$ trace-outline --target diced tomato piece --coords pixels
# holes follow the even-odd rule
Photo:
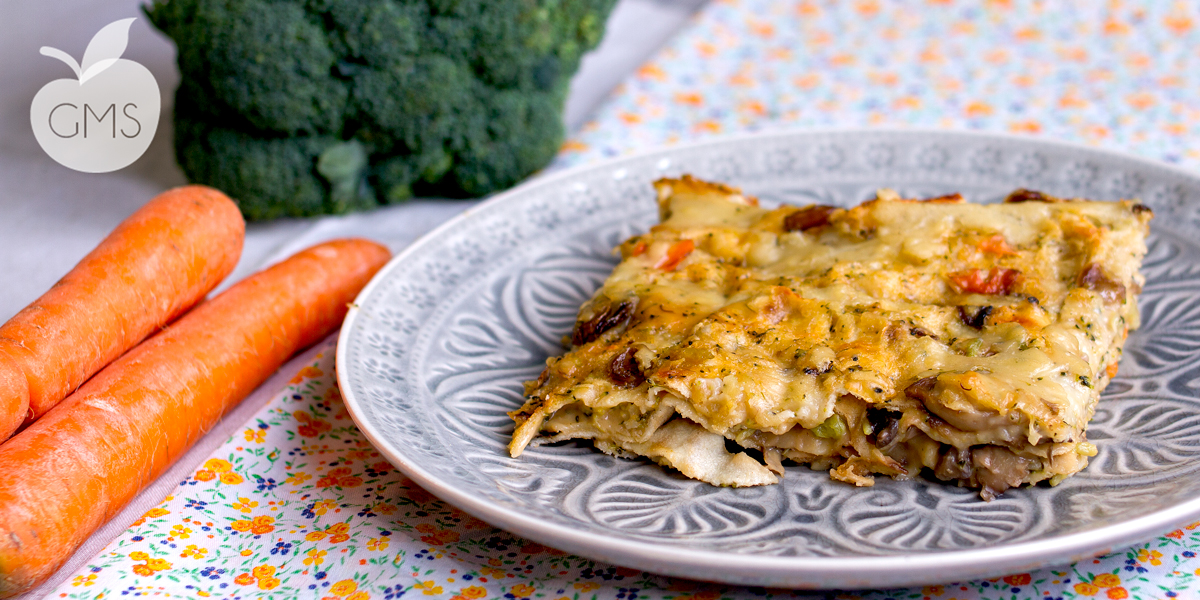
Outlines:
[[[695,244],[693,240],[689,239],[683,239],[673,244],[668,250],[666,254],[655,267],[666,271],[673,271],[695,248]]]
[[[647,250],[648,246],[645,241],[639,241],[634,247],[631,252],[631,256],[638,256],[642,254]]]
[[[990,269],[973,269],[969,271],[950,274],[949,278],[953,286],[961,293],[973,293],[993,295],[1005,295],[1009,294],[1021,274],[1019,270],[1008,268],[994,267]]]

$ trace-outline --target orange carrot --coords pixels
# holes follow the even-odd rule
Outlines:
[[[28,589],[51,575],[97,527],[114,515],[146,485],[160,475],[227,412],[264,381],[297,351],[314,343],[338,327],[356,294],[390,257],[385,247],[363,240],[341,240],[315,246],[245,280],[199,306],[101,371],[52,411],[0,446],[0,597]]]
[[[23,373],[27,381],[27,398],[11,396],[20,389],[0,387],[0,442],[9,437],[20,424],[40,417],[103,367],[199,301],[233,270],[241,254],[245,225],[237,206],[222,193],[201,186],[187,186],[162,193],[129,217],[53,287],[0,328],[0,353]]]
[[[28,412],[28,401],[29,395],[27,381],[25,375],[18,365],[4,355],[0,353],[0,442],[4,439],[22,423]]]
[[[693,240],[689,239],[683,239],[671,245],[668,249],[666,254],[655,266],[659,269],[666,271],[673,271],[682,261],[686,259],[695,248],[695,244]]]

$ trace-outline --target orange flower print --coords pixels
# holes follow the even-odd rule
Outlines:
[[[370,596],[365,590],[360,590],[346,597],[345,600],[369,600]]]
[[[663,69],[652,63],[650,63],[641,67],[637,72],[637,76],[641,79],[646,79],[658,81],[666,81],[666,73]]]
[[[815,88],[820,85],[821,81],[820,74],[810,73],[809,74],[799,75],[793,79],[793,84],[798,88],[805,90],[810,90]]]
[[[140,518],[133,522],[131,526],[140,526],[148,519],[154,519],[171,513],[169,510],[159,507],[155,507],[143,514]]]
[[[1060,49],[1059,56],[1065,60],[1077,62],[1086,62],[1088,58],[1087,51],[1081,47],[1071,47]]]
[[[273,576],[276,570],[274,566],[268,565],[260,565],[253,568],[251,574],[256,578],[264,578]]]
[[[324,562],[324,558],[327,554],[327,552],[323,550],[314,549],[309,550],[306,554],[307,558],[303,559],[303,563],[306,565],[318,565]]]
[[[243,435],[246,442],[253,443],[265,443],[266,429],[256,428],[254,429],[246,429]]]
[[[1012,122],[1009,127],[1009,130],[1015,133],[1028,133],[1032,134],[1041,133],[1042,127],[1039,122],[1032,120],[1026,120],[1024,121],[1020,121]]]
[[[132,571],[139,576],[151,576],[160,571],[166,570],[171,568],[172,564],[162,559],[152,558],[146,553],[141,551],[136,551],[129,554],[129,558],[135,561],[145,561],[145,563],[132,566]]]
[[[301,424],[297,429],[297,433],[304,437],[317,437],[324,433],[332,430],[332,425],[321,419],[315,418],[307,412],[301,410],[293,412],[293,417]]]
[[[330,535],[330,543],[339,543],[349,539],[348,531],[351,529],[347,523],[339,523],[334,525],[326,530]]]
[[[1080,582],[1082,583],[1076,583],[1073,587],[1074,591],[1082,596],[1095,596],[1100,590],[1100,588],[1093,584]]]
[[[1003,581],[1011,586],[1019,586],[1028,585],[1031,581],[1031,575],[1026,573],[1004,576]]]
[[[993,112],[993,108],[988,103],[981,101],[973,101],[967,104],[965,111],[968,118],[980,118],[990,116]]]
[[[257,587],[262,590],[269,590],[273,589],[281,584],[281,580],[277,578],[273,577],[267,577],[258,580],[258,584]]]
[[[212,458],[204,463],[203,468],[214,473],[222,473],[232,471],[232,464],[227,460],[216,458]]]
[[[274,532],[274,517],[264,515],[248,520],[243,520],[233,521],[230,525],[231,529],[240,532],[249,532],[258,535]]]
[[[765,106],[760,102],[756,100],[749,100],[742,103],[740,107],[740,111],[759,117],[766,116],[767,110]]]
[[[1004,49],[992,49],[984,54],[984,59],[990,63],[997,64],[1002,64],[1008,61],[1010,55],[1008,51]]]
[[[1163,18],[1163,23],[1170,31],[1179,36],[1183,36],[1193,27],[1194,23],[1191,17],[1185,13],[1183,3],[1177,3],[1172,13]]]
[[[232,509],[238,510],[243,513],[250,513],[252,509],[259,505],[258,501],[253,501],[245,497],[238,497],[236,502],[235,502],[230,505]]]
[[[589,145],[577,140],[568,139],[564,141],[559,150],[564,153],[574,152],[579,153],[583,152],[589,149]]]
[[[1184,535],[1184,531],[1178,529],[1166,534],[1166,538],[1167,537],[1174,539],[1182,539]]]
[[[455,531],[451,530],[440,530],[429,534],[421,536],[421,540],[428,544],[436,546],[457,542],[460,538],[459,534]]]
[[[470,586],[460,590],[459,595],[466,599],[473,600],[486,597],[488,593],[485,587],[479,586]]]
[[[880,5],[878,0],[860,0],[856,3],[855,8],[859,15],[865,18],[875,17],[880,11]]]
[[[840,53],[830,57],[830,63],[836,67],[843,67],[853,65],[856,61],[855,55],[848,53]]]
[[[193,558],[200,559],[205,557],[209,550],[206,548],[200,548],[194,544],[190,544],[183,550],[180,556],[184,558]]]
[[[746,24],[751,33],[759,37],[766,38],[774,37],[775,32],[775,28],[773,24],[765,21],[748,21]]]
[[[940,49],[935,45],[930,45],[921,51],[919,58],[922,63],[940,63],[945,62],[945,56]]]
[[[1124,587],[1113,587],[1106,592],[1106,596],[1111,600],[1124,600],[1129,598],[1129,593]]]
[[[414,585],[413,589],[421,590],[424,595],[434,596],[442,594],[443,588],[437,585],[435,581],[429,580],[430,581],[418,582]]]
[[[1152,93],[1144,91],[1128,94],[1125,99],[1129,105],[1138,110],[1144,110],[1153,106],[1156,102],[1156,98]]]
[[[313,478],[312,476],[304,472],[288,472],[288,478],[285,483],[298,486]]]
[[[1143,549],[1138,551],[1138,560],[1142,562],[1148,562],[1154,566],[1161,566],[1162,564],[1161,558],[1163,556],[1161,552],[1154,550]]]
[[[336,501],[326,499],[313,503],[312,512],[319,516],[325,515],[328,511],[337,509],[338,505]]]
[[[1109,17],[1104,23],[1103,28],[1103,34],[1111,36],[1119,36],[1128,34],[1131,30],[1131,28],[1128,24],[1113,17]]]
[[[255,517],[251,522],[251,532],[257,535],[265,534],[274,531],[274,517],[263,515],[264,516]]]
[[[899,77],[896,73],[889,71],[873,71],[868,74],[868,77],[872,83],[888,86],[895,86],[899,81]]]
[[[1102,573],[1094,576],[1092,583],[1101,588],[1107,588],[1121,585],[1121,580],[1118,575],[1109,573]]]
[[[356,591],[358,586],[356,582],[350,579],[344,579],[333,584],[329,589],[329,593],[338,596],[346,596]]]
[[[1073,90],[1068,90],[1059,98],[1059,107],[1064,109],[1069,108],[1082,108],[1088,105],[1087,101],[1077,92]]]
[[[1041,37],[1041,32],[1037,29],[1033,27],[1025,27],[1015,32],[1016,39],[1023,41],[1038,41]]]
[[[303,368],[289,381],[289,385],[295,385],[301,383],[304,379],[309,378],[309,379],[321,377],[324,373],[319,368],[310,365]]]
[[[97,573],[91,573],[87,575],[76,575],[72,582],[72,586],[76,587],[81,586],[87,587],[95,584],[95,580],[97,577]]]
[[[512,595],[519,598],[526,598],[532,595],[537,590],[533,586],[526,584],[517,584],[509,590]]]
[[[941,585],[934,585],[932,586],[927,586],[922,588],[922,593],[926,596],[942,596],[945,592],[945,587]]]
[[[242,573],[234,578],[234,582],[239,585],[249,585],[255,583],[255,578],[249,573]]]
[[[389,545],[388,537],[370,538],[367,544],[367,549],[371,551],[384,551]]]
[[[348,467],[339,467],[331,470],[316,482],[316,485],[321,488],[325,488],[335,486],[346,488],[358,487],[363,483],[361,478],[352,475],[352,469]]]
[[[194,477],[197,481],[206,482],[215,479],[214,473],[208,470],[201,469],[197,471]]]
[[[704,103],[704,99],[702,95],[694,92],[688,93],[681,93],[676,94],[674,98],[676,103],[694,107],[701,107]]]

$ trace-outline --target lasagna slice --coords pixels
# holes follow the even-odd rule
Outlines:
[[[1083,468],[1096,451],[1085,432],[1101,392],[1115,374],[1127,333],[1138,326],[1136,296],[1144,282],[1139,270],[1152,211],[1140,203],[1066,200],[1027,190],[1014,191],[1003,204],[970,204],[957,195],[919,200],[903,199],[887,189],[853,209],[820,206],[765,208],[735,189],[686,177],[656,181],[661,223],[620,245],[622,260],[598,292],[581,309],[565,355],[550,358],[539,379],[525,383],[525,404],[510,414],[517,424],[508,450],[516,458],[529,445],[588,438],[603,452],[625,457],[642,456],[714,485],[745,486],[776,483],[786,460],[829,471],[832,479],[869,487],[876,473],[903,480],[923,473],[977,489],[986,500],[1012,487],[1044,481],[1054,484]]]

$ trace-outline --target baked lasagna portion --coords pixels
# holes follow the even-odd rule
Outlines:
[[[1136,301],[1151,211],[1140,203],[1066,200],[1027,190],[1015,190],[1003,204],[971,204],[956,195],[918,200],[903,199],[887,189],[855,208],[781,206],[771,211],[733,188],[686,177],[656,181],[661,223],[620,245],[621,261],[599,291],[581,309],[565,355],[550,358],[539,379],[525,383],[525,404],[510,414],[517,424],[508,450],[516,458],[529,445],[588,438],[602,451],[623,457],[642,456],[714,485],[747,486],[776,483],[786,460],[829,470],[832,479],[869,487],[876,473],[903,480],[925,473],[977,489],[986,500],[1012,487],[1048,480],[1052,485],[1083,468],[1096,451],[1085,433],[1100,394],[1116,372],[1125,338],[1138,324]]]

